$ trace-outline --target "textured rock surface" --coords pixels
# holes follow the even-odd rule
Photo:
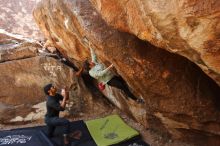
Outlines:
[[[42,48],[41,47],[41,45],[37,42],[36,42],[22,38],[7,32],[3,31],[1,32],[0,30],[0,63],[2,62],[15,60],[20,59],[28,58],[37,56],[38,49]]]
[[[38,1],[41,1],[39,0],[1,0],[0,3],[0,29],[3,29],[9,32],[22,35],[26,37],[30,37],[33,39],[39,39],[42,37],[42,33],[40,32],[33,19],[32,12],[32,10]]]
[[[71,84],[73,84],[73,73],[71,69],[58,62],[54,58],[40,57],[34,57],[25,59],[18,60],[5,62],[0,64],[1,71],[0,76],[1,83],[0,88],[1,92],[0,97],[0,101],[5,107],[9,107],[13,106],[15,114],[9,114],[6,117],[7,112],[1,115],[1,120],[9,120],[4,118],[10,116],[11,119],[17,116],[21,116],[22,117],[26,116],[29,112],[33,110],[31,107],[36,104],[45,101],[45,95],[42,90],[45,85],[51,82],[56,84],[60,87],[66,85],[70,87]]]
[[[100,59],[107,65],[113,63],[117,73],[121,75],[126,81],[136,96],[141,97],[145,100],[145,104],[141,106],[135,104],[114,93],[108,97],[116,106],[121,107],[124,111],[129,113],[147,128],[149,128],[161,134],[168,140],[169,137],[195,143],[199,145],[219,145],[220,119],[220,109],[219,88],[216,83],[209,78],[194,64],[183,57],[168,52],[160,48],[158,48],[130,34],[116,30],[108,25],[106,23],[88,0],[77,0],[73,1],[69,0],[64,1],[58,0],[45,0],[40,3],[34,11],[34,16],[40,28],[48,39],[68,58],[81,61],[89,56],[88,47],[85,42],[85,37],[92,43],[94,48]],[[174,37],[168,46],[161,37],[161,39],[148,39],[152,43],[156,42],[158,47],[171,48],[169,45],[174,47],[176,42],[174,33],[166,34]],[[149,32],[156,29],[152,26],[146,34],[150,34]],[[122,28],[127,19],[121,21]],[[111,11],[111,15],[117,14],[117,11]],[[104,1],[99,1],[99,9]],[[120,30],[128,32],[130,28]],[[198,56],[195,51],[190,54]],[[118,5],[110,4],[113,7]],[[189,46],[188,50],[193,50]],[[140,28],[138,25],[136,29]],[[178,48],[178,42],[176,47]],[[138,120],[142,117],[142,120]],[[143,115],[138,115],[140,113]]]
[[[216,0],[174,0],[170,1],[162,0],[148,0],[144,1],[138,0],[91,0],[104,19],[111,25],[119,30],[131,33],[135,35],[140,39],[148,41],[154,45],[167,50],[171,52],[179,54],[188,58],[202,68],[204,72],[216,81],[220,86],[220,55],[219,51],[220,47],[220,1]]]
[[[64,86],[64,85],[70,87],[70,99],[67,106],[66,111],[61,113],[61,116],[66,116],[77,117],[84,116],[84,114],[88,114],[93,113],[100,114],[108,112],[110,110],[109,105],[103,102],[103,98],[97,98],[101,94],[95,95],[98,96],[94,99],[92,95],[83,82],[82,78],[76,78],[72,69],[54,58],[46,57],[44,53],[40,53],[40,49],[42,52],[42,45],[38,42],[34,41],[30,39],[26,39],[18,35],[15,35],[4,31],[0,31],[0,71],[1,69],[0,78],[1,82],[0,89],[0,128],[2,128],[2,124],[10,124],[17,125],[25,123],[35,122],[43,122],[44,117],[46,110],[45,99],[45,95],[43,92],[43,86],[48,83],[54,83],[60,88]]]

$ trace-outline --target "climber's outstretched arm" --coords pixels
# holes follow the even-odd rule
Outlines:
[[[90,70],[89,73],[92,77],[96,77],[94,78],[100,77],[107,73],[113,66],[113,65],[112,63],[109,67],[101,71]]]

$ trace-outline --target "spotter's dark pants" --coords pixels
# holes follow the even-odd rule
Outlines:
[[[54,117],[50,117],[52,118],[46,118],[45,120],[48,130],[48,135],[49,137],[53,137],[54,132],[57,126],[62,126],[64,127],[64,131],[63,134],[69,134],[70,130],[69,132],[70,128],[70,124],[69,120],[68,120],[64,118]]]

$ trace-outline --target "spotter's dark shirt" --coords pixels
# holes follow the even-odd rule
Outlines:
[[[60,111],[64,111],[65,109],[61,107],[60,102],[62,99],[63,101],[63,96],[57,93],[55,96],[48,96],[47,99],[46,104],[47,112],[45,116],[46,120],[48,118],[55,117],[59,117],[59,113]]]

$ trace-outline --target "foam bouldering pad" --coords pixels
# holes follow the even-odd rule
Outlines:
[[[129,126],[117,115],[111,115],[104,118],[97,119],[93,120],[86,121],[86,124],[89,131],[92,137],[98,146],[106,146],[116,144],[120,142],[125,141],[129,139],[138,135],[140,134],[135,130]]]

